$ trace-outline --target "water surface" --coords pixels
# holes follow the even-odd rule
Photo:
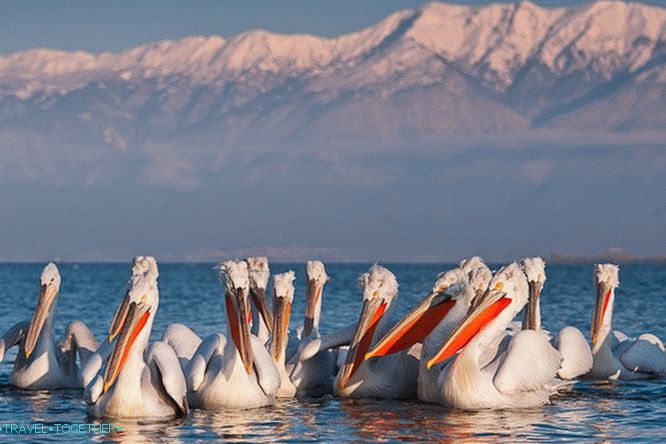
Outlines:
[[[448,412],[441,407],[414,402],[371,400],[340,400],[332,397],[280,401],[276,406],[246,411],[214,414],[195,410],[187,418],[165,421],[115,421],[124,431],[113,435],[73,435],[5,436],[0,430],[0,440],[33,440],[77,442],[91,440],[105,442],[202,442],[212,440],[243,441],[277,441],[422,440],[519,441],[538,440],[572,442],[610,440],[648,441],[666,436],[666,383],[663,379],[600,384],[581,382],[571,392],[554,399],[552,405],[530,410],[469,413]],[[168,323],[184,322],[202,336],[226,330],[221,291],[213,265],[163,264],[160,268],[160,302],[152,337],[157,339]],[[64,264],[60,266],[63,281],[58,304],[57,336],[62,334],[67,322],[74,319],[84,320],[99,338],[103,337],[124,291],[130,266],[126,264]],[[613,326],[631,335],[650,332],[666,338],[666,266],[628,265],[621,268],[621,285],[617,292]],[[74,390],[54,392],[27,392],[11,387],[8,380],[16,352],[14,348],[0,365],[0,424],[40,422],[46,424],[89,423],[80,391]],[[543,326],[556,332],[566,325],[578,326],[588,336],[595,296],[591,265],[552,265],[547,268],[548,277],[542,296]],[[327,265],[331,279],[325,289],[322,313],[322,329],[324,333],[357,320],[361,304],[361,295],[355,279],[368,265]],[[0,264],[3,308],[0,312],[0,329],[4,331],[19,320],[30,318],[37,300],[41,264]],[[444,265],[388,265],[400,282],[398,313],[403,314],[427,293],[437,273],[451,267]],[[297,273],[297,288],[292,314],[292,328],[302,322],[305,286],[303,264],[271,264],[273,273],[294,269]]]

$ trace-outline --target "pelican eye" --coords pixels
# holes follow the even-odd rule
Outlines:
[[[494,287],[496,291],[497,290],[501,290],[504,286],[504,282],[500,281],[501,282],[497,282]]]

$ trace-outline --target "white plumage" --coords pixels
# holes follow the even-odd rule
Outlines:
[[[481,364],[485,355],[496,353],[500,339],[506,335],[506,327],[527,302],[528,296],[527,281],[518,264],[514,263],[499,271],[490,283],[489,290],[458,326],[449,336],[437,355],[437,359],[430,358],[428,365],[432,366],[459,350],[458,354],[442,371],[439,377],[442,403],[452,408],[470,410],[489,408],[524,408],[535,407],[547,403],[557,384],[555,377],[561,361],[559,354],[551,345],[543,333],[532,331],[520,331],[511,341],[506,352],[500,353],[487,364]],[[468,334],[473,336],[461,347],[456,341]]]
[[[273,404],[276,392],[280,385],[280,375],[271,356],[258,338],[249,332],[248,307],[249,307],[248,294],[249,281],[247,263],[243,261],[227,261],[220,265],[220,279],[225,288],[225,300],[228,322],[228,337],[220,333],[209,336],[203,341],[190,361],[185,372],[188,391],[188,398],[193,406],[209,410],[240,409],[254,408]]]
[[[47,390],[80,387],[79,373],[81,365],[86,362],[99,345],[93,334],[82,321],[74,321],[69,324],[63,337],[59,341],[54,338],[54,328],[61,277],[56,264],[50,263],[44,267],[40,277],[40,294],[32,319],[20,322],[11,327],[0,339],[0,361],[4,360],[5,352],[17,345],[19,349],[10,377],[10,384],[26,390]]]
[[[563,379],[573,379],[584,375],[592,368],[593,362],[592,352],[583,334],[576,327],[568,326],[560,331],[556,337],[551,339],[551,343],[559,352],[562,358],[561,367],[558,372],[558,376]],[[541,257],[524,258],[521,263],[522,269],[527,278],[529,287],[529,299],[525,311],[523,327],[543,332],[548,336],[548,333],[542,330],[541,322],[540,299],[546,278],[545,263]]]
[[[594,278],[597,289],[597,297],[592,324],[592,340],[594,359],[593,367],[586,377],[593,379],[642,379],[666,375],[666,353],[662,341],[657,337],[651,334],[643,334],[636,338],[631,338],[621,332],[612,330],[612,318],[615,295],[615,290],[619,285],[619,266],[611,264],[596,264],[594,274]]]

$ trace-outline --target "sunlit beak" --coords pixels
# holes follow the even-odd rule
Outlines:
[[[290,317],[291,309],[291,303],[287,298],[281,297],[276,297],[274,303],[274,315],[273,334],[271,342],[271,354],[276,361],[280,361],[285,351]]]
[[[340,389],[344,388],[349,380],[354,374],[364,359],[371,342],[378,323],[384,314],[387,306],[386,302],[380,298],[364,299],[364,304],[354,337],[350,345],[345,364],[342,367],[338,384]]]
[[[48,316],[51,305],[57,294],[56,286],[44,284],[41,287],[38,303],[28,330],[25,340],[24,347],[24,351],[26,359],[30,357],[35,348],[37,342],[46,320]]]
[[[249,322],[247,297],[242,288],[236,288],[233,293],[230,291],[225,291],[225,301],[227,313],[232,339],[238,351],[246,371],[249,375],[251,373],[253,364],[253,356],[251,344]]]
[[[598,343],[599,338],[610,300],[612,289],[602,281],[597,284],[597,295],[591,330],[591,340],[593,348],[593,353],[597,352],[601,344]]]
[[[128,291],[118,308],[111,323],[109,330],[108,337],[109,344],[119,334],[122,327],[126,319],[128,313],[129,307],[129,291]]]
[[[126,317],[120,329],[118,340],[115,345],[110,356],[104,375],[104,382],[103,391],[107,392],[110,387],[115,383],[125,363],[133,344],[140,333],[145,326],[150,316],[150,309],[143,304],[137,305],[137,302],[130,302],[128,306]]]
[[[304,337],[309,335],[313,332],[317,308],[321,298],[323,290],[323,285],[315,280],[312,279],[308,281],[307,294],[307,302],[305,314],[303,333]]]
[[[272,314],[268,306],[266,296],[266,290],[263,288],[254,287],[253,285],[250,290],[251,297],[260,314],[268,330],[272,335],[273,318]]]
[[[541,283],[533,281],[529,281],[529,297],[528,302],[525,308],[525,314],[523,326],[523,329],[540,330],[541,327],[538,313],[539,305],[539,300],[541,292]]]
[[[460,350],[484,327],[494,319],[511,303],[511,299],[508,298],[503,291],[496,289],[490,289],[477,302],[476,306],[472,308],[451,333],[440,349],[437,354],[428,360],[427,365],[428,369],[437,364],[444,361],[452,356]]]
[[[387,355],[401,351],[408,348],[417,343],[422,342],[443,319],[444,319],[456,302],[448,295],[437,292],[431,292],[426,298],[391,329],[369,352],[365,354],[365,359]]]

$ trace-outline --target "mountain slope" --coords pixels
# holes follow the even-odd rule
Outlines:
[[[152,43],[118,53],[94,54],[37,49],[0,58],[0,128],[79,138],[81,142],[109,144],[124,150],[150,140],[192,138],[227,147],[330,140],[333,133],[341,135],[340,143],[380,144],[484,134],[522,133],[532,128],[620,131],[663,130],[662,119],[636,117],[664,107],[663,100],[648,91],[662,92],[666,79],[666,9],[616,1],[601,1],[572,8],[546,9],[527,2],[477,7],[432,3],[420,9],[397,12],[371,28],[333,39],[304,35],[279,35],[260,30],[247,32],[227,40],[214,36]]]

